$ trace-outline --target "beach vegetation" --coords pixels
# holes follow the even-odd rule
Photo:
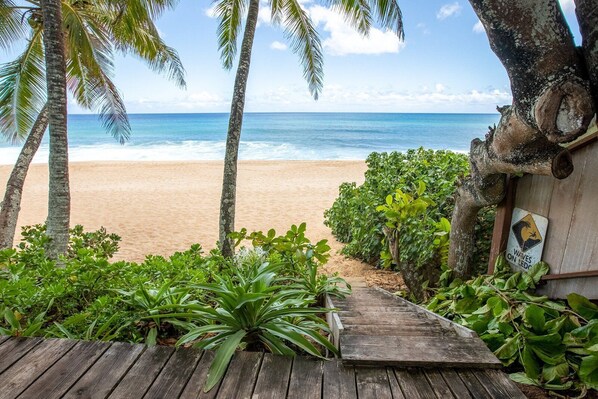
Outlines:
[[[534,292],[541,279],[549,270],[549,266],[541,261],[525,272],[514,272],[503,256],[497,259],[493,275],[480,276],[464,282],[458,278],[446,286],[435,290],[435,294],[427,303],[427,308],[475,331],[507,368],[511,372],[510,376],[516,382],[537,386],[547,390],[577,397],[583,397],[589,389],[598,390],[598,307],[586,298],[574,293],[568,295],[566,301],[553,300]]]
[[[400,153],[373,153],[368,156],[364,183],[358,187],[355,183],[343,183],[339,188],[339,196],[325,214],[325,224],[330,227],[334,236],[345,245],[342,251],[348,255],[378,266],[403,271],[414,270],[414,278],[426,277],[411,284],[412,290],[420,292],[422,283],[435,275],[438,282],[442,264],[446,264],[448,253],[448,234],[450,230],[449,220],[454,208],[454,191],[458,180],[470,173],[466,155],[443,150],[437,151],[420,148]],[[494,210],[489,208],[478,214],[476,229],[476,261],[480,268],[487,264],[493,226]],[[388,244],[394,245],[394,250]]]
[[[214,11],[219,20],[218,33],[218,44],[224,69],[231,69],[237,53],[237,42],[245,14],[244,30],[233,91],[226,144],[219,222],[219,241],[223,256],[232,257],[234,250],[234,240],[229,236],[234,230],[236,196],[237,162],[243,118],[246,89],[251,60],[251,56],[260,5],[260,0],[217,0],[215,4]],[[323,60],[322,45],[317,31],[307,11],[303,8],[298,0],[268,1],[272,23],[283,27],[286,37],[291,43],[291,48],[300,58],[303,68],[303,74],[307,82],[310,93],[316,101],[323,87]],[[375,19],[385,28],[396,33],[399,38],[403,38],[402,14],[396,0],[358,2],[343,0],[335,0],[329,3],[333,10],[340,13],[348,23],[364,36],[368,34]]]
[[[328,294],[342,297],[351,292],[348,284],[337,276],[318,277],[320,268],[328,259],[330,249],[325,241],[312,242],[305,236],[306,224],[292,225],[288,232],[279,236],[273,229],[266,233],[245,231],[236,233],[237,245],[243,245],[234,258],[224,258],[218,249],[205,254],[199,244],[167,257],[148,255],[143,262],[112,261],[121,238],[103,229],[88,233],[79,225],[70,231],[69,250],[59,260],[64,266],[57,269],[55,260],[47,257],[45,226],[40,225],[23,228],[21,241],[17,247],[0,250],[0,333],[15,336],[37,336],[142,343],[149,345],[195,345],[202,348],[216,350],[215,360],[210,369],[207,389],[218,383],[235,350],[267,350],[277,354],[292,355],[299,353],[321,357],[336,351],[325,336],[330,332],[321,314],[330,311],[317,305],[323,295]]]
[[[97,111],[104,128],[120,143],[127,141],[130,135],[130,128],[124,103],[112,80],[114,54],[118,51],[136,55],[156,71],[164,72],[181,87],[185,85],[183,68],[175,50],[166,46],[152,20],[177,2],[127,0],[123,2],[98,1],[90,2],[65,0],[42,3],[29,0],[18,6],[12,2],[0,2],[0,46],[7,47],[23,40],[25,48],[15,60],[0,66],[0,130],[6,139],[13,142],[26,140],[8,181],[0,210],[0,248],[12,247],[21,203],[23,186],[30,164],[40,145],[43,136],[53,117],[55,128],[50,128],[50,197],[47,235],[53,238],[48,243],[53,255],[65,253],[68,243],[69,199],[66,125],[66,90],[68,89],[77,103],[84,108]],[[46,82],[50,74],[59,75],[60,88],[49,87]],[[58,41],[46,38],[45,26],[52,22],[50,34]],[[51,7],[47,15],[44,9],[47,3]]]

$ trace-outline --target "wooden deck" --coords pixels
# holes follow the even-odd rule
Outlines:
[[[214,352],[166,347],[151,347],[122,343],[87,342],[60,339],[18,338],[0,337],[0,399],[25,398],[120,398],[124,399],[147,398],[243,398],[264,399],[299,398],[303,399],[330,398],[388,398],[425,399],[442,398],[525,398],[506,375],[498,370],[452,369],[427,369],[383,367],[368,367],[345,365],[339,360],[323,361],[300,357],[294,358],[258,353],[238,352],[233,359],[221,384],[207,394],[201,391]]]
[[[335,335],[335,343],[340,350],[343,362],[347,364],[413,367],[434,367],[501,368],[501,363],[474,332],[448,320],[432,313],[421,307],[378,288],[370,288],[363,286],[353,286],[353,294],[342,300],[329,300],[329,306],[338,309],[338,318],[329,320]]]

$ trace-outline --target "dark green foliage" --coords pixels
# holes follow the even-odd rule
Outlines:
[[[238,240],[251,239],[254,248],[242,248],[234,258],[226,259],[216,250],[205,256],[199,245],[193,245],[188,251],[176,253],[167,259],[160,256],[149,256],[141,263],[123,261],[111,263],[109,259],[117,250],[120,237],[107,234],[105,229],[86,234],[80,226],[72,230],[68,254],[62,260],[63,267],[57,267],[56,262],[48,259],[44,251],[47,239],[43,225],[25,228],[23,241],[17,248],[0,251],[0,334],[19,336],[41,336],[93,340],[117,340],[149,344],[170,343],[184,335],[181,343],[193,341],[204,348],[220,348],[209,382],[217,381],[236,347],[270,350],[275,353],[289,355],[299,352],[321,357],[324,349],[335,350],[322,334],[327,331],[326,323],[319,316],[327,310],[314,306],[325,293],[341,296],[349,292],[346,282],[338,277],[318,276],[318,268],[328,260],[330,248],[324,240],[313,244],[305,236],[306,225],[293,226],[285,235],[279,236],[272,229],[268,234],[243,232],[234,234]]]
[[[325,212],[325,222],[339,241],[347,244],[342,251],[346,254],[361,259],[372,264],[377,264],[384,249],[382,228],[386,221],[384,214],[375,210],[379,205],[384,204],[387,196],[395,193],[398,188],[407,193],[414,193],[417,189],[419,182],[425,183],[426,195],[435,204],[427,209],[427,217],[431,220],[440,221],[443,217],[450,220],[454,204],[454,192],[458,178],[467,174],[469,170],[467,155],[445,151],[436,151],[420,148],[402,153],[372,153],[366,160],[368,168],[365,174],[365,181],[359,188],[353,183],[343,183],[339,189],[339,196],[330,209]],[[403,223],[400,238],[402,261],[414,265],[430,263],[435,252],[432,243],[438,230],[431,225],[426,229],[414,220]],[[474,262],[482,267],[487,262],[494,215],[494,209],[481,212],[479,216],[477,250]]]
[[[447,317],[475,331],[502,362],[512,370],[511,378],[518,382],[535,385],[550,390],[574,390],[585,393],[588,388],[598,389],[598,306],[578,294],[569,294],[566,304],[532,293],[542,276],[549,271],[549,266],[542,262],[535,265],[526,273],[513,272],[502,256],[497,262],[494,275],[481,276],[467,282],[455,281],[447,288],[440,289],[427,305],[428,309]]]

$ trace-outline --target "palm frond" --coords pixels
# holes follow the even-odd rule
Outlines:
[[[8,49],[16,41],[25,37],[25,30],[22,21],[22,14],[16,7],[12,0],[0,0],[0,48]]]
[[[16,60],[3,64],[0,68],[0,130],[2,135],[11,142],[16,142],[27,136],[46,100],[45,61],[41,29],[34,32],[28,42],[25,50]]]
[[[306,11],[302,8],[297,0],[283,0],[284,19],[283,24],[285,28],[285,34],[291,42],[291,47],[294,52],[299,55],[303,68],[303,74],[308,83],[309,90],[313,97],[317,100],[323,86],[323,59],[321,42],[318,34]]]
[[[404,40],[404,30],[401,10],[396,0],[371,0],[371,4],[374,11],[380,24],[384,27],[391,30],[396,33],[400,40]]]
[[[97,2],[95,6],[98,10],[102,24],[112,37],[112,42],[119,51],[136,55],[146,62],[151,69],[157,72],[165,72],[168,78],[182,88],[186,87],[184,68],[177,52],[163,41],[154,23],[151,10],[144,8],[140,10],[129,7],[122,9],[111,9],[101,2]]]
[[[76,7],[67,2],[63,2],[63,24],[66,34],[65,45],[67,49],[67,84],[75,99],[81,106],[99,112],[103,127],[118,141],[122,144],[130,138],[131,130],[124,103],[110,77],[113,70],[113,52],[109,35],[104,28],[93,9],[85,6]]]
[[[218,44],[224,68],[231,69],[237,52],[237,39],[241,27],[242,19],[246,11],[246,4],[245,0],[218,0],[215,6],[215,12],[220,21],[218,28]]]
[[[342,15],[349,24],[355,28],[363,35],[367,35],[373,22],[372,19],[371,8],[368,0],[337,0],[331,2],[332,9]]]

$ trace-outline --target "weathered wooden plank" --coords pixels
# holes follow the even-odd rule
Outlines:
[[[78,398],[93,399],[101,399],[106,398],[131,366],[144,350],[146,346],[116,342],[111,345],[93,365],[64,396],[63,399],[74,399]]]
[[[459,399],[468,399],[472,398],[472,397],[467,387],[459,376],[455,370],[447,369],[442,369],[441,373],[443,377],[450,389],[454,396]]]
[[[237,352],[231,362],[218,391],[218,397],[225,398],[229,397],[242,398],[251,398],[263,360],[263,354],[256,352]],[[291,359],[288,359],[290,365]],[[285,384],[285,393],[286,391],[286,382]]]
[[[95,362],[108,348],[111,344],[103,342],[99,342],[79,341],[70,351],[57,361],[20,395],[21,397],[32,399],[44,399],[61,398],[68,390]]]
[[[113,399],[128,399],[141,398],[151,385],[171,356],[175,348],[162,346],[156,346],[147,348],[128,371],[109,397]]]
[[[475,399],[493,399],[488,392],[475,376],[473,372],[469,370],[459,370],[458,373],[461,379],[471,394]]]
[[[274,355],[270,354],[265,354],[262,363],[257,380],[253,395],[254,398],[265,399],[277,399],[284,398],[286,395],[293,361],[292,357]]]
[[[598,156],[596,156],[598,145],[594,144],[588,147],[588,151],[595,150],[591,153],[586,152],[587,158],[585,165],[580,181],[580,188],[574,197],[575,205],[574,211],[566,247],[564,248],[563,262],[561,267],[559,273],[567,273],[598,269],[598,262],[593,256],[594,252],[598,254],[598,225],[596,215],[598,215]]]
[[[29,386],[36,378],[42,374],[71,349],[77,341],[58,339],[49,339],[42,342],[34,348],[2,374],[0,374],[0,399],[11,399],[15,398]]]
[[[390,367],[386,368],[386,369],[390,387],[393,398],[394,399],[410,399],[409,397],[405,396],[405,394],[402,389],[398,381],[393,368]]]
[[[387,373],[385,368],[355,367],[357,393],[359,398],[392,399],[392,393]]]
[[[436,369],[428,369],[424,371],[424,372],[429,382],[430,386],[434,392],[437,397],[443,399],[450,399],[454,397],[448,385],[443,377],[441,372]]]
[[[371,305],[367,305],[351,304],[346,306],[344,310],[340,310],[337,312],[341,315],[349,313],[361,313],[359,314],[374,312],[390,312],[394,313],[413,312],[413,309],[406,306],[393,306]]]
[[[209,368],[215,356],[215,351],[204,351],[202,356],[196,367],[179,399],[212,399],[216,397],[218,391],[219,385],[216,386],[208,392],[204,392],[203,390],[206,381]]]
[[[339,360],[324,361],[323,368],[323,382],[322,399],[356,399],[357,395],[355,373],[353,366],[345,366]]]
[[[547,281],[546,286],[542,288],[539,292],[545,295],[556,298],[566,298],[566,296],[572,292],[580,293],[590,299],[598,300],[598,277],[586,277],[584,278],[579,278],[564,280],[557,280]]]
[[[7,336],[0,335],[0,345],[4,342],[8,340],[11,337]]]
[[[343,334],[348,335],[380,336],[429,336],[440,337],[446,335],[456,335],[456,333],[444,330],[437,326],[422,328],[421,326],[399,325],[346,325]]]
[[[406,397],[410,399],[412,398],[430,399],[437,398],[422,370],[418,369],[407,369],[395,368],[394,371],[397,379]],[[444,399],[444,397],[440,397],[438,398]]]
[[[181,348],[176,350],[170,358],[146,393],[143,399],[177,398],[184,389],[196,366],[202,354],[201,350],[190,348]]]
[[[584,148],[575,154],[574,162],[575,166],[573,173],[566,179],[556,181],[553,187],[548,218],[549,218],[549,224],[546,235],[542,259],[550,265],[551,269],[551,274],[557,274],[561,272],[564,254],[576,204],[572,197],[579,191],[582,176],[588,154],[588,148]]]
[[[289,386],[287,395],[287,399],[300,399],[311,398],[316,399],[320,397],[322,392],[322,360],[302,357],[296,357],[293,362]]]
[[[7,369],[14,363],[24,356],[33,348],[41,342],[41,338],[12,338],[4,337],[8,339],[0,346],[0,373],[4,372]]]
[[[508,376],[503,372],[496,370],[485,370],[475,373],[475,375],[483,386],[489,391],[493,398],[516,399],[525,399],[525,396]]]
[[[530,175],[524,175],[518,183],[515,202],[515,206],[546,217],[548,216],[551,199],[551,194],[555,180],[557,180],[550,176]]]
[[[431,320],[427,319],[401,318],[395,318],[377,319],[374,315],[366,317],[362,316],[358,317],[341,317],[341,321],[343,324],[343,326],[352,325],[374,325],[378,324],[382,325],[413,326],[418,326],[423,329],[433,327],[438,325],[438,322]]]
[[[446,336],[441,338],[420,336],[415,339],[410,337],[395,336],[383,337],[342,335],[341,340],[341,353],[343,361],[348,364],[364,364],[373,365],[429,367],[434,366],[486,368],[501,368],[501,363],[490,351],[482,341],[476,338],[468,338],[456,336]]]

